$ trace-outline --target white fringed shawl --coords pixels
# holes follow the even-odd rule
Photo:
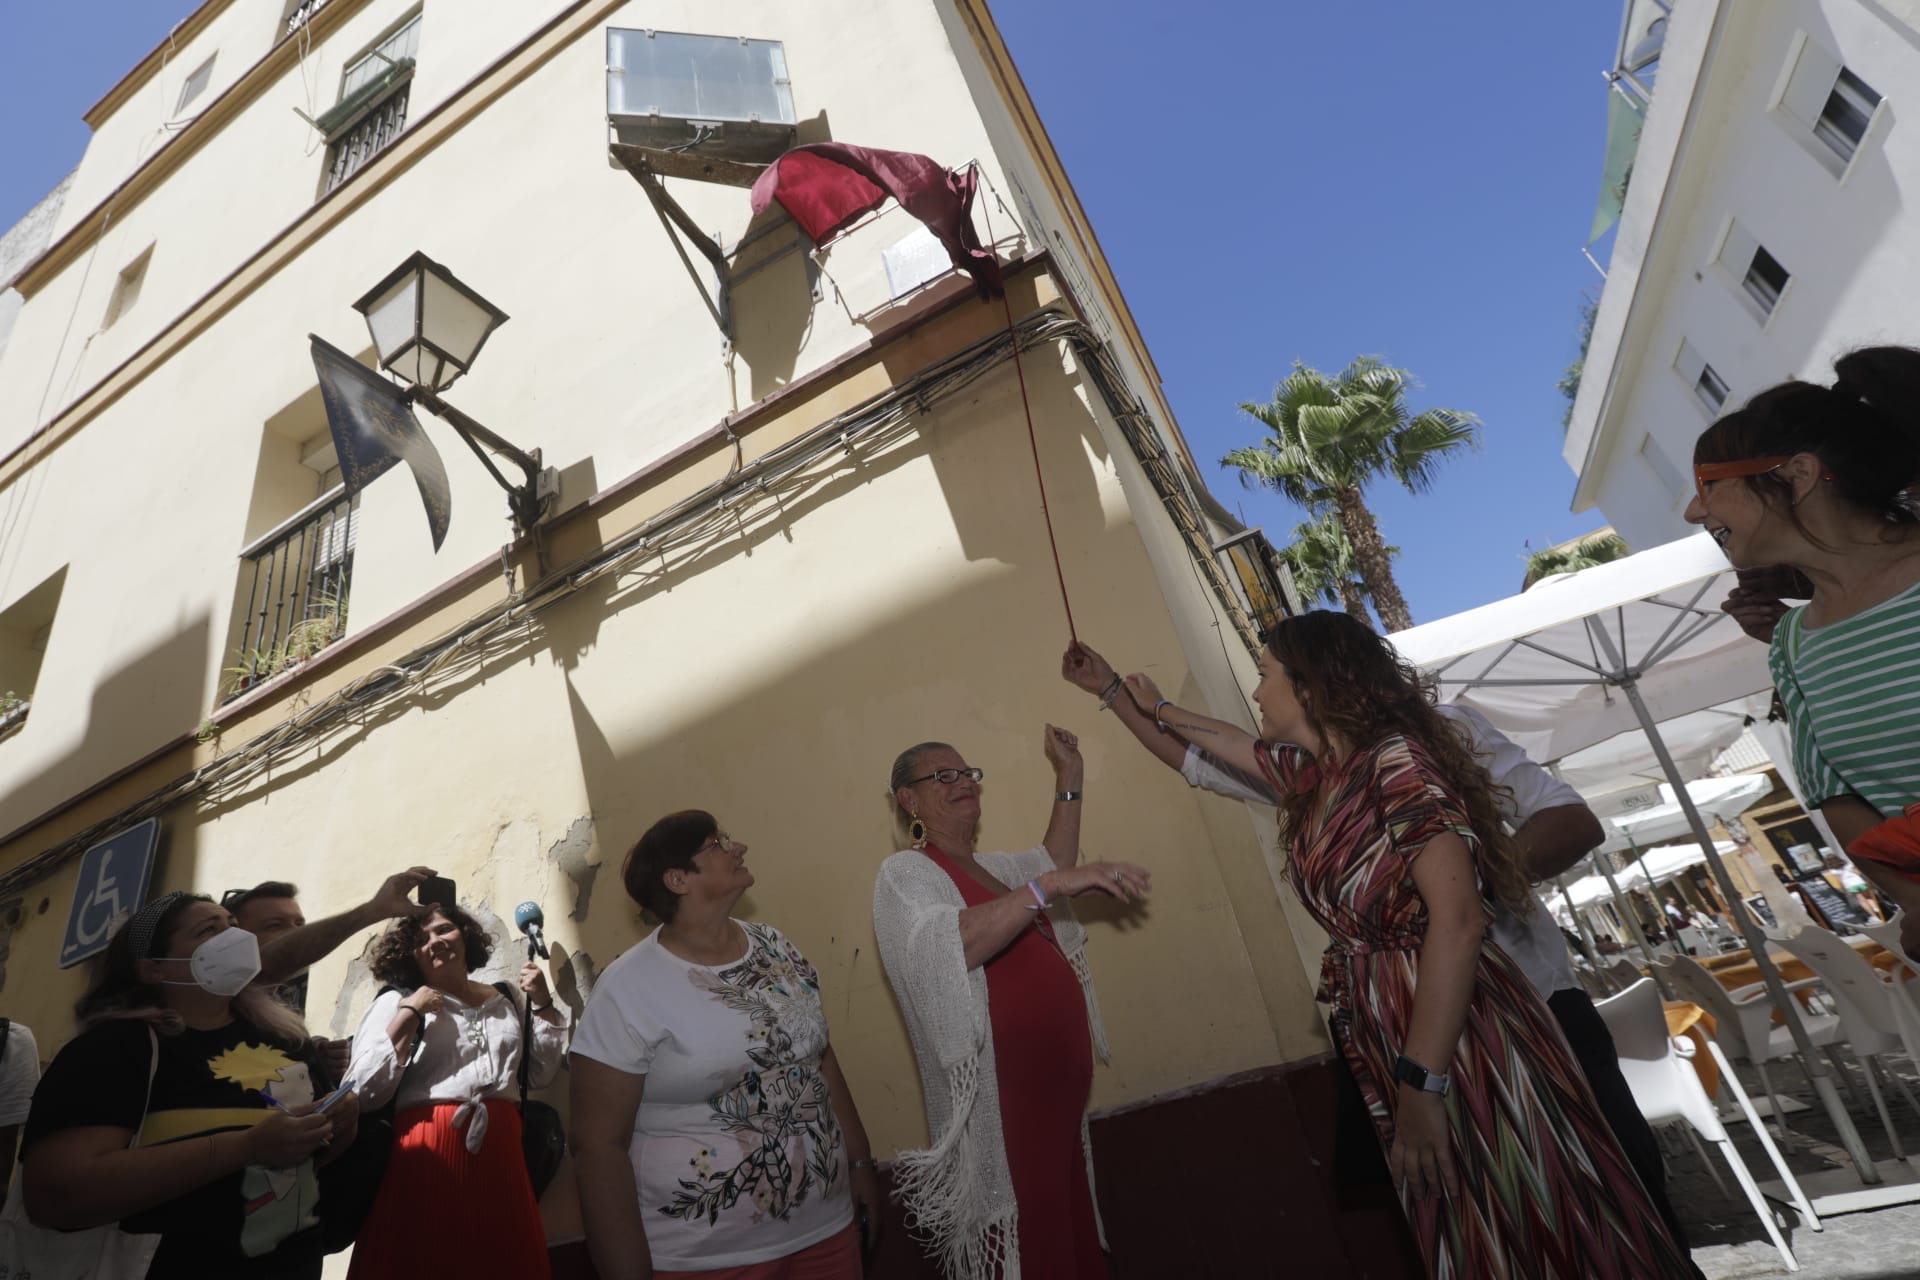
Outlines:
[[[949,1280],[1020,1280],[1017,1210],[1003,1142],[985,970],[967,968],[957,922],[966,901],[947,873],[923,853],[905,849],[884,861],[875,886],[874,917],[881,958],[907,1022],[923,1086],[931,1145],[925,1150],[897,1152],[893,1179],[907,1206],[910,1227],[933,1250]],[[1056,941],[1080,980],[1096,1060],[1106,1062],[1108,1048],[1084,951],[1085,931],[1063,898],[1048,910]],[[1024,853],[977,853],[979,863],[1006,885],[1020,885],[1055,867],[1051,855],[1041,846]],[[1082,1137],[1091,1188],[1092,1160],[1083,1116]]]

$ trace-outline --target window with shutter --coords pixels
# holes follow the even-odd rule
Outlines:
[[[1882,95],[1844,65],[1843,60],[1806,33],[1797,34],[1776,92],[1774,112],[1798,143],[1835,176],[1844,178],[1849,165],[1865,141],[1883,100]]]

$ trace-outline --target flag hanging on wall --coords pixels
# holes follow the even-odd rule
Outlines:
[[[315,335],[310,335],[313,357],[345,490],[349,498],[404,459],[413,475],[424,506],[436,553],[441,547],[450,523],[450,486],[442,458],[417,421],[403,390]]]
[[[970,216],[977,183],[975,169],[947,170],[927,156],[830,142],[804,145],[789,150],[766,167],[751,189],[751,207],[756,216],[776,200],[817,246],[824,246],[890,197],[929,228],[945,248],[956,267],[971,274],[983,297],[1002,293],[1000,265],[990,249],[981,245]]]

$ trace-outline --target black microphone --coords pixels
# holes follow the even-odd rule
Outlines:
[[[549,959],[549,950],[544,941],[542,930],[544,916],[541,908],[536,902],[528,901],[521,904],[516,908],[514,917],[517,928],[530,940],[534,950],[540,959]]]

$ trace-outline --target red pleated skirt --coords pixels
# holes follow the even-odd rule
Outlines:
[[[407,1109],[396,1116],[394,1147],[380,1190],[353,1248],[348,1280],[417,1280],[424,1275],[498,1275],[523,1280],[548,1280],[550,1273],[546,1240],[522,1153],[520,1116],[514,1103],[504,1099],[487,1100],[489,1128],[480,1152],[467,1151],[464,1130],[452,1126],[457,1104],[441,1103]]]

